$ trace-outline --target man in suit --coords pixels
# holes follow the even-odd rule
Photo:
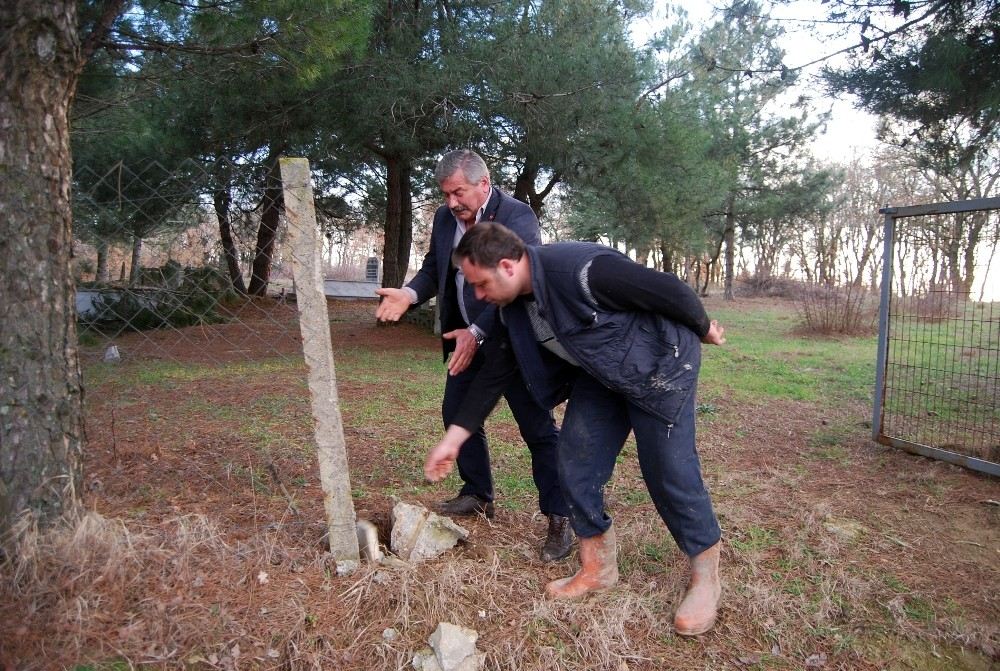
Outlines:
[[[435,212],[429,249],[416,276],[401,289],[383,288],[376,291],[382,298],[376,313],[377,320],[397,322],[408,309],[438,296],[444,358],[449,365],[441,411],[445,427],[451,425],[472,381],[484,362],[480,350],[497,317],[497,307],[478,299],[461,272],[451,262],[452,252],[466,232],[482,220],[502,224],[528,245],[540,245],[539,222],[529,206],[492,187],[488,169],[481,156],[469,150],[458,150],[446,154],[437,165],[435,174],[446,203]],[[531,454],[533,478],[539,493],[539,508],[548,518],[547,536],[540,553],[543,562],[565,558],[571,550],[573,532],[568,520],[569,510],[559,485],[556,448],[558,433],[552,413],[536,402],[518,375],[505,387],[504,395]],[[457,496],[443,503],[439,510],[450,515],[494,515],[494,490],[485,430],[481,424],[464,443],[457,464],[463,485]]]

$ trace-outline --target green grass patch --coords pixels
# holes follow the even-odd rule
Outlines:
[[[796,315],[787,307],[755,307],[751,313],[735,306],[714,309],[711,317],[719,319],[726,329],[727,344],[720,347],[706,346],[703,350],[703,363],[700,387],[704,389],[728,389],[727,397],[734,402],[772,398],[816,402],[830,406],[845,401],[869,401],[874,387],[875,373],[875,356],[877,341],[876,337],[838,338],[801,337],[795,333],[798,323]]]
[[[915,621],[927,624],[933,623],[937,618],[936,612],[932,604],[926,600],[918,597],[911,596],[905,599],[903,610],[907,617]]]
[[[777,535],[769,529],[756,525],[752,525],[743,531],[734,530],[729,539],[729,544],[734,548],[742,552],[758,552],[776,546],[779,541]]]

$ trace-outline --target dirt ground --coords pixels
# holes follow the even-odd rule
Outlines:
[[[273,306],[247,317],[257,337],[245,338],[237,324],[211,328],[232,332],[214,341],[204,333],[167,349],[155,336],[129,335],[120,344],[133,357],[114,374],[94,375],[86,396],[85,502],[92,514],[75,528],[25,540],[35,554],[3,573],[0,660],[4,669],[405,669],[441,620],[477,629],[487,669],[996,669],[1000,664],[1000,484],[996,479],[875,444],[869,439],[868,406],[821,408],[809,403],[763,399],[733,407],[721,399],[699,427],[699,450],[724,532],[723,571],[726,592],[719,621],[712,633],[689,640],[674,635],[670,619],[686,584],[685,563],[646,497],[633,453],[625,453],[606,497],[618,531],[621,585],[575,605],[546,602],[540,595],[546,581],[574,572],[577,558],[545,565],[535,557],[546,523],[534,510],[531,492],[515,488],[529,470],[510,418],[494,417],[488,425],[494,448],[495,472],[520,471],[521,479],[501,486],[496,519],[461,519],[471,539],[440,559],[408,567],[366,565],[350,577],[338,577],[324,546],[325,525],[311,432],[308,398],[301,365],[264,362],[186,378],[173,372],[144,386],[133,368],[161,359],[244,362],[256,348],[294,353],[298,343],[286,337],[294,307]],[[420,481],[421,456],[439,428],[435,389],[421,408],[409,408],[407,397],[426,374],[403,367],[387,378],[394,362],[438,357],[438,340],[417,326],[375,327],[371,302],[331,303],[331,324],[357,515],[375,521],[386,543],[393,495],[430,506],[453,492]],[[83,351],[84,375],[100,354]]]

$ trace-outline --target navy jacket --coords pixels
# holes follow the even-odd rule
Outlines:
[[[455,217],[446,206],[442,206],[435,212],[429,249],[418,272],[407,285],[417,293],[417,306],[438,295],[442,333],[468,326],[462,318],[457,299],[455,283],[455,270],[451,261],[457,224]],[[515,233],[529,246],[541,244],[538,219],[530,206],[502,192],[494,186],[481,219],[504,225]],[[474,289],[466,284],[465,303],[469,318],[484,333],[489,334],[493,328],[496,316],[496,307],[475,297]],[[445,356],[454,349],[454,341],[441,339]]]
[[[596,256],[619,252],[594,243],[566,242],[528,249],[534,299],[540,316],[551,326],[557,340],[581,368],[610,389],[621,394],[640,407],[672,425],[689,396],[695,391],[701,358],[701,341],[693,331],[673,321],[670,316],[647,312],[616,311],[602,308],[588,291],[585,269]],[[523,295],[502,309],[503,324],[496,326],[486,352],[487,362],[473,386],[492,389],[497,380],[519,369],[525,384],[539,404],[550,409],[567,398],[579,369],[545,349],[536,340],[526,306],[529,299]],[[500,398],[492,393],[485,396],[476,391],[470,392],[454,423],[466,428],[479,426]]]

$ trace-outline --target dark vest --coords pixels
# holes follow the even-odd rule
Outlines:
[[[566,242],[527,249],[532,275],[533,294],[541,316],[549,323],[561,345],[572,355],[583,369],[610,389],[623,395],[640,407],[669,423],[674,423],[688,396],[695,391],[700,364],[701,342],[692,331],[660,315],[646,312],[624,312],[603,310],[593,299],[581,280],[581,272],[589,261],[601,255],[611,255],[619,253],[594,243]],[[503,308],[503,316],[508,328],[512,346],[528,388],[542,406],[551,407],[566,399],[571,383],[571,366],[542,348],[535,340],[523,297]]]

